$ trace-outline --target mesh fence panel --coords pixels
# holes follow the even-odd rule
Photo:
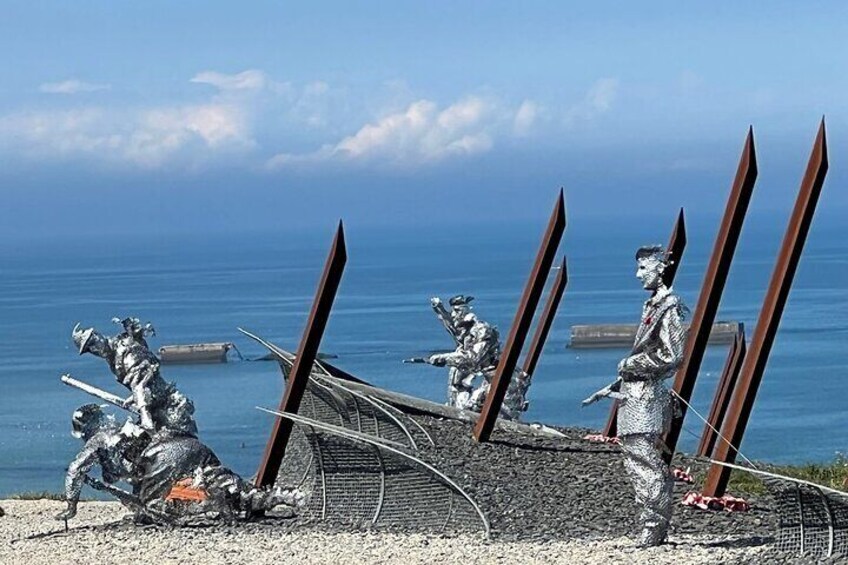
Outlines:
[[[779,517],[779,533],[777,543],[781,550],[807,556],[848,555],[848,494],[844,495],[820,489],[812,485],[767,477],[763,481],[775,499]]]
[[[298,423],[289,443],[278,480],[282,483],[296,477],[304,471],[304,461],[310,461],[303,487],[310,494],[306,507],[300,512],[305,519],[325,520],[336,523],[429,531],[488,531],[488,526],[475,507],[458,488],[417,460],[368,443],[348,438]],[[311,454],[303,457],[306,450]]]

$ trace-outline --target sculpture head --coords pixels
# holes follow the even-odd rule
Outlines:
[[[102,358],[108,358],[112,352],[112,349],[108,339],[93,328],[85,328],[84,330],[78,322],[72,332],[73,339],[78,348],[79,354],[81,355],[87,352]]]
[[[660,245],[642,246],[637,251],[636,255],[637,267],[636,276],[642,283],[643,287],[647,290],[655,291],[663,285],[663,274],[668,264],[664,247]]]
[[[454,320],[461,320],[465,315],[469,313],[471,309],[470,304],[474,299],[474,296],[463,295],[459,294],[454,296],[449,299],[449,303],[451,307],[451,313]]]
[[[99,405],[95,404],[87,404],[80,407],[73,413],[72,420],[72,436],[78,438],[86,440],[105,427],[110,425],[111,419],[104,413]]]

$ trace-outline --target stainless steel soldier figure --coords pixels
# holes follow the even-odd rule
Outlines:
[[[673,479],[661,455],[661,438],[671,420],[672,403],[671,394],[662,381],[672,376],[682,360],[686,334],[682,322],[687,310],[680,299],[663,281],[663,272],[669,263],[663,246],[645,246],[636,251],[637,277],[652,295],[644,304],[640,323],[631,353],[618,364],[618,381],[585,400],[584,405],[606,395],[620,399],[617,421],[618,432],[625,458],[625,469],[634,487],[637,502],[642,505],[640,520],[642,528],[639,543],[645,546],[659,545],[665,541],[671,516]]]
[[[167,383],[159,373],[159,359],[150,351],[144,336],[155,332],[150,324],[142,325],[137,318],[116,319],[112,321],[122,324],[124,331],[113,337],[107,337],[92,328],[82,329],[78,323],[73,330],[72,336],[80,354],[89,353],[104,359],[119,382],[132,392],[131,403],[139,415],[141,426],[150,431],[194,436],[198,431],[193,417],[194,409],[193,403],[177,390],[173,383]]]
[[[480,410],[477,405],[480,395],[478,391],[487,384],[486,379],[498,362],[500,351],[499,334],[496,328],[485,322],[480,321],[473,313],[467,313],[457,326],[464,337],[454,352],[430,355],[426,362],[435,366],[449,366],[449,404],[462,409]],[[482,383],[475,390],[474,381],[478,378],[483,379]]]

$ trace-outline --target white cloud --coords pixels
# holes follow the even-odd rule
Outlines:
[[[235,74],[226,74],[214,71],[205,71],[197,74],[191,79],[191,83],[207,84],[215,87],[222,91],[247,90],[262,90],[269,82],[264,72],[255,69],[251,69]]]
[[[156,108],[134,112],[128,111],[112,111],[95,108],[20,113],[0,117],[0,143],[34,158],[86,158],[102,162],[127,162],[146,168],[155,168],[180,158],[192,161],[218,153],[248,148],[253,145],[247,120],[242,111],[237,107],[211,103],[206,104]]]
[[[539,109],[537,104],[530,100],[525,100],[520,106],[515,115],[513,123],[513,131],[516,136],[523,137],[529,134],[538,117]]]
[[[344,162],[372,162],[400,166],[413,166],[440,161],[450,157],[474,155],[490,150],[494,144],[493,137],[504,119],[494,102],[472,95],[441,110],[436,103],[429,100],[419,100],[409,105],[405,110],[391,113],[372,123],[364,125],[355,133],[333,144],[325,145],[315,152],[303,154],[281,153],[271,158],[267,163],[270,168],[277,168],[295,164],[305,164],[331,161]]]
[[[609,111],[617,96],[619,85],[618,79],[614,78],[604,78],[595,82],[588,91],[581,102],[575,105],[566,112],[565,121],[567,125],[572,125],[579,121],[590,121]]]
[[[108,84],[99,84],[89,83],[74,79],[53,83],[45,83],[39,86],[40,92],[55,94],[71,94],[109,90],[112,86]]]

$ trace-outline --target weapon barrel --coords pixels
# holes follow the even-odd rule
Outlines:
[[[118,396],[73,378],[69,375],[61,375],[60,380],[67,385],[76,388],[93,396],[116,406],[120,408],[130,410],[124,399]]]

